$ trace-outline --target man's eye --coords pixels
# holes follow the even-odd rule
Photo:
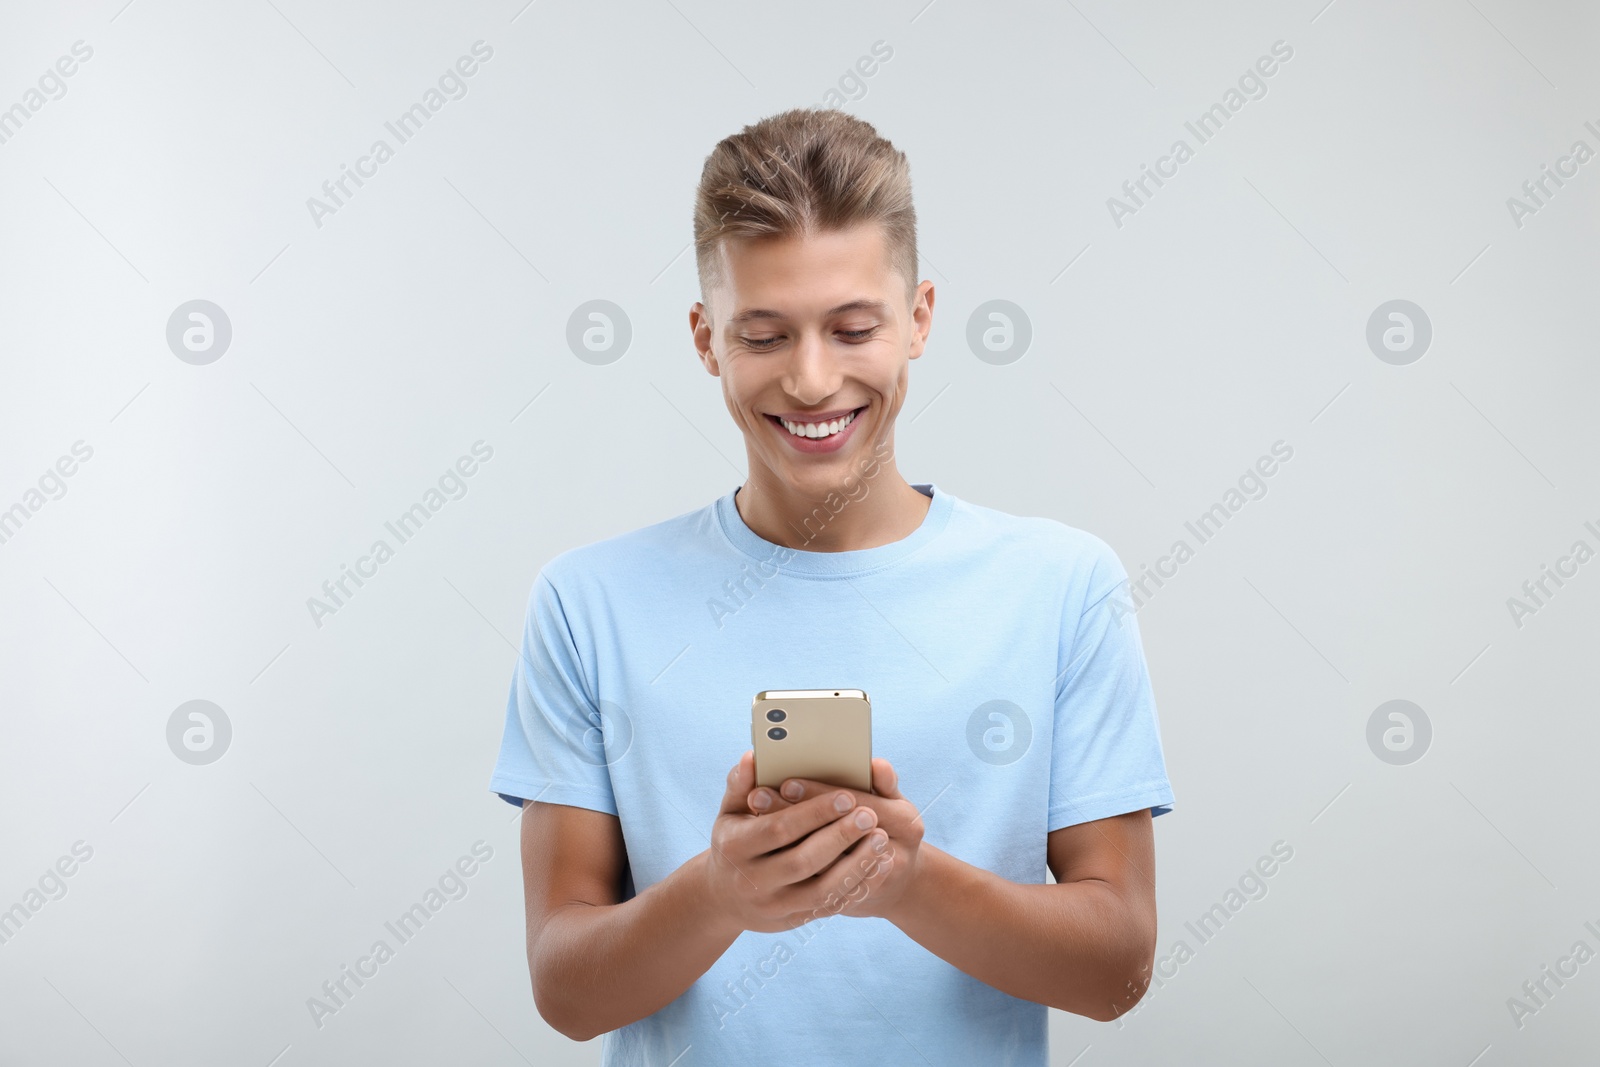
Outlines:
[[[754,349],[760,349],[769,348],[777,343],[781,338],[772,337],[774,338],[742,338],[741,340],[745,345]]]
[[[858,330],[844,331],[840,331],[840,335],[848,339],[855,340],[865,340],[878,330],[876,326]]]

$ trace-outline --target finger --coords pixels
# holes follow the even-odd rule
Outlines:
[[[892,843],[880,828],[867,834],[839,857],[833,865],[814,879],[814,914],[819,918],[845,910],[851,905],[861,903],[881,881],[892,865],[894,853]]]
[[[789,802],[785,800],[772,788],[760,786],[748,793],[746,800],[748,810],[754,814],[771,814],[792,806]]]
[[[837,820],[857,806],[857,795],[850,791],[836,788],[817,792],[808,799],[763,818],[751,820],[741,829],[751,855],[764,855],[790,846],[822,827]]]
[[[781,783],[777,791],[782,799],[794,804],[827,792],[844,790],[853,794],[856,803],[863,803],[871,794],[867,792],[808,778],[788,778]]]
[[[781,809],[816,793],[820,789],[845,788],[814,780],[801,778],[785,780],[776,791],[763,786],[751,793],[750,806],[751,811],[770,813]],[[882,758],[873,758],[870,762],[870,776],[872,795],[899,800],[905,799],[898,789],[898,776],[889,760]],[[797,787],[802,791],[791,797],[783,795],[785,790],[791,791]],[[866,794],[862,794],[857,791],[858,803],[864,803]],[[764,798],[768,803],[764,806],[757,803],[758,798]]]
[[[747,797],[754,784],[754,768],[753,751],[746,749],[727,776],[725,792],[720,807],[720,814],[747,814]]]
[[[811,833],[791,846],[764,857],[763,873],[768,874],[782,884],[793,884],[805,881],[828,869],[849,849],[877,827],[876,813],[865,807],[857,807]]]
[[[894,852],[893,844],[881,828],[874,828],[839,856],[835,862],[816,876],[786,888],[780,896],[781,906],[790,909],[785,921],[792,927],[836,915],[854,900],[858,904],[870,889],[882,883],[882,874],[886,872]]]
[[[786,801],[773,790],[765,787],[758,787],[749,794],[747,804],[749,813],[757,815],[772,815],[795,806],[795,802]],[[880,824],[887,825],[894,823],[897,818],[904,818],[889,801],[894,798],[901,807],[906,804],[903,798],[880,797],[872,794],[853,793],[858,805],[871,808],[877,813]],[[915,818],[916,814],[913,809],[910,817]],[[767,804],[759,803],[764,798]],[[827,787],[834,790],[838,787]]]
[[[871,807],[877,812],[881,822],[890,822],[894,815],[894,803],[903,804],[905,800],[896,790],[896,779],[892,767],[889,767],[887,781],[892,795],[882,795],[854,790],[814,780],[799,778],[786,779],[780,786],[779,793],[789,795],[787,800],[780,796],[767,813],[779,810],[783,807],[805,802],[806,798],[842,790],[852,794],[855,804]],[[878,783],[878,770],[874,767],[874,786]],[[875,764],[881,762],[887,766],[887,761],[874,760]]]
[[[812,777],[788,777],[778,784],[778,789],[767,790],[773,794],[773,806],[757,813],[768,814],[803,803],[810,798],[837,792],[848,792],[859,805],[872,805],[872,794],[843,785],[835,785],[830,782],[822,782]],[[883,818],[883,808],[876,808],[879,818]]]
[[[878,795],[890,799],[904,799],[898,788],[898,776],[889,760],[882,758],[871,759],[873,791]]]
[[[898,836],[916,824],[921,817],[918,809],[899,792],[897,774],[889,761],[881,758],[872,760],[874,794],[850,790],[857,805],[870,807],[877,813],[879,823],[893,835]],[[814,797],[819,793],[840,791],[841,787],[809,779],[786,779],[780,786],[780,790],[799,791],[802,797]],[[794,803],[804,803],[809,801],[786,801],[779,797],[767,812],[771,813]]]

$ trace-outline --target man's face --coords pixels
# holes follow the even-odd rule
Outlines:
[[[921,356],[931,324],[933,283],[922,281],[908,307],[905,279],[891,268],[882,228],[872,224],[808,236],[726,240],[721,244],[722,280],[708,295],[712,308],[696,302],[690,314],[695,343],[707,372],[722,378],[725,402],[744,435],[753,478],[764,475],[804,497],[819,498],[860,476],[865,462],[889,459],[887,452],[874,452],[879,441],[892,442],[892,428],[906,395],[909,360]]]

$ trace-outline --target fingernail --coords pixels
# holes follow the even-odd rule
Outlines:
[[[791,781],[785,782],[781,789],[782,795],[789,800],[798,800],[802,798],[804,794],[804,788],[798,781]]]
[[[874,816],[870,809],[863,808],[855,815],[854,822],[857,828],[864,830],[868,829],[874,824]]]
[[[765,810],[771,807],[771,798],[766,790],[757,790],[751,799],[751,806],[759,810]]]
[[[847,811],[854,805],[853,797],[847,793],[839,793],[835,799],[833,805],[838,812],[842,813]]]
[[[882,852],[887,847],[888,841],[887,835],[876,835],[872,845],[873,851]]]

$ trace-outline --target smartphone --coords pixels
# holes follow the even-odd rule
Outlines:
[[[860,689],[767,691],[757,693],[752,704],[752,737],[756,784],[776,789],[786,778],[807,778],[871,794],[871,707],[869,697]]]

